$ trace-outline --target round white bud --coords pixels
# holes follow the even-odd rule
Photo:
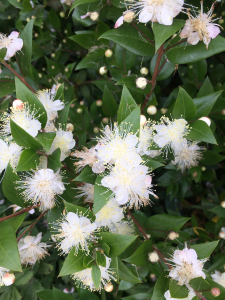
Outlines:
[[[204,167],[205,166],[201,167],[201,171],[203,171],[203,172],[207,169]]]
[[[97,12],[91,12],[90,15],[90,19],[93,21],[97,21],[99,16],[99,13]]]
[[[138,88],[145,89],[147,85],[148,81],[147,79],[143,77],[140,77],[136,79],[136,87]]]
[[[36,33],[35,32],[34,37],[38,37],[39,35],[40,34]]]
[[[69,68],[66,67],[64,70],[66,71],[64,72],[69,72]]]
[[[64,33],[67,34],[68,32],[68,30],[64,30]]]
[[[211,125],[211,121],[210,118],[206,117],[202,117],[197,120],[199,120],[204,121],[209,127]]]
[[[74,128],[73,124],[69,123],[67,123],[66,128],[67,131],[71,131],[71,133],[74,129]]]
[[[53,69],[55,69],[55,66],[53,65],[50,67]]]
[[[72,108],[76,107],[75,106],[75,104],[73,103],[69,106]]]
[[[135,16],[135,12],[133,11],[128,11],[128,12],[124,14],[124,21],[129,23],[133,21],[131,20],[133,20]]]
[[[8,16],[9,21],[11,18],[11,16]],[[27,19],[28,19],[28,18],[27,17]],[[27,22],[28,22],[28,21],[27,20]]]
[[[80,102],[80,105],[84,105],[84,101],[82,99]]]
[[[53,53],[51,55],[54,59],[56,55],[57,54]]]
[[[193,69],[193,65],[189,65],[189,69]]]
[[[112,292],[113,290],[113,285],[111,283],[107,283],[104,288],[106,292]]]
[[[15,280],[15,276],[14,274],[6,273],[5,273],[3,277],[3,283],[5,286],[9,286],[13,284]]]
[[[101,75],[105,75],[107,72],[107,70],[105,66],[101,67],[99,70],[99,72]]]
[[[103,123],[106,124],[110,121],[109,120],[107,117],[104,117],[102,120]]]
[[[38,77],[41,78],[43,77],[41,73],[38,73]]]
[[[23,102],[19,99],[16,99],[14,100],[12,105],[14,109],[21,110],[25,107],[24,106]]]
[[[95,134],[99,133],[99,128],[97,127],[96,126],[93,130],[93,131]]]
[[[224,23],[224,19],[220,19],[219,22],[220,26],[221,25]]]
[[[220,289],[216,287],[214,287],[211,289],[211,293],[214,297],[218,297],[220,294]]]
[[[170,240],[174,240],[178,238],[179,236],[179,234],[173,231],[171,231],[168,236],[168,237]]]
[[[42,71],[45,71],[46,70],[44,66],[42,69]]]
[[[78,108],[77,111],[77,113],[80,113],[78,114],[82,113],[82,108]]]
[[[223,114],[221,115],[225,115],[225,109],[223,109],[221,113]]]
[[[111,49],[107,49],[105,52],[105,56],[108,58],[109,58],[113,55],[113,51]]]
[[[161,108],[160,110],[162,114],[166,114],[167,110],[167,108]]]
[[[219,234],[219,237],[223,239],[225,239],[225,234],[222,230]]]
[[[50,79],[49,77],[48,82],[51,83],[52,81],[51,77]]]
[[[221,203],[221,207],[224,208],[225,208],[225,201],[222,201]]]
[[[147,75],[148,73],[148,69],[145,67],[143,67],[140,69],[140,73],[143,75]]]
[[[65,43],[68,41],[65,39],[63,39],[62,42]]]
[[[98,100],[97,99],[96,104],[98,107],[102,106],[102,100]]]
[[[64,18],[65,17],[65,13],[62,11],[63,12],[59,12],[61,13],[59,14],[61,18]]]
[[[154,263],[157,262],[158,262],[159,258],[159,257],[156,251],[154,251],[148,254],[148,256],[149,260]]]
[[[155,115],[157,113],[157,109],[154,105],[150,105],[147,109],[147,113],[150,115]]]
[[[140,125],[143,126],[146,124],[147,120],[145,116],[143,115],[141,115],[140,118]]]
[[[150,239],[151,238],[151,234],[146,234],[147,238]]]

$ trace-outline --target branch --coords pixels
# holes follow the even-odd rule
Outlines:
[[[146,35],[133,23],[131,25],[137,30],[144,36],[148,39],[146,40],[148,40],[154,45],[156,44]]]
[[[203,296],[198,292],[198,291],[194,291],[197,297],[203,300],[208,300]]]
[[[30,206],[20,211],[8,216],[1,218],[0,217],[0,222],[2,222],[6,220],[17,216],[24,213],[29,211],[34,208],[38,207],[40,205],[33,205],[35,206]]]
[[[187,38],[183,40],[165,49],[164,48],[164,52],[165,52],[170,49],[188,40],[187,39]]]

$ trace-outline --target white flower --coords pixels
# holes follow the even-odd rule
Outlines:
[[[49,255],[45,248],[50,247],[50,246],[45,243],[41,242],[42,237],[42,233],[40,233],[36,236],[31,236],[29,235],[24,238],[20,238],[18,245],[19,253],[21,261],[22,264],[29,265],[27,264],[33,265],[39,260],[45,257],[45,255]]]
[[[139,141],[137,149],[138,154],[142,155],[146,155],[153,158],[154,157],[160,155],[160,150],[148,150],[148,149],[151,144],[153,136],[152,135],[152,130],[149,123],[148,122],[145,126],[140,129],[139,137]]]
[[[127,164],[117,165],[112,170],[110,174],[106,176],[101,180],[101,184],[106,187],[110,189],[115,195],[115,200],[121,205],[127,204],[130,208],[134,206],[136,210],[142,205],[146,205],[150,203],[149,196],[150,194],[155,196],[151,189],[152,185],[151,186],[152,177],[148,175],[148,169],[145,165],[140,165],[136,167],[132,167],[131,165]]]
[[[205,279],[206,277],[205,273],[202,271],[205,260],[200,260],[197,258],[197,254],[195,250],[193,249],[187,249],[187,244],[183,250],[175,250],[173,256],[171,260],[174,263],[173,268],[168,275],[175,280],[178,281],[178,285],[181,285],[188,284],[190,280],[194,278],[201,277]]]
[[[219,237],[223,239],[225,239],[225,227],[222,227],[220,232],[219,233]]]
[[[61,152],[60,161],[62,161],[67,157],[69,156],[71,151],[70,151],[75,145],[76,144],[74,138],[73,140],[73,136],[72,132],[68,131],[65,131],[61,129],[60,129],[56,131],[56,136],[53,141],[53,142],[49,151],[49,154],[51,154],[58,148],[60,148]]]
[[[13,284],[15,280],[15,276],[14,274],[6,273],[5,273],[3,277],[3,283],[5,286],[9,286]]]
[[[93,203],[94,199],[94,185],[86,183],[83,183],[85,184],[76,188],[80,192],[79,195],[76,196],[76,198],[80,198],[84,196],[84,202],[87,203]]]
[[[87,165],[89,165],[94,173],[100,173],[104,171],[105,169],[105,165],[104,167],[103,161],[99,160],[97,156],[97,151],[96,149],[101,146],[98,143],[97,146],[89,149],[85,147],[83,147],[83,151],[77,151],[77,149],[74,153],[70,154],[74,157],[82,159],[74,163],[77,169],[77,172],[79,172]]]
[[[206,46],[207,50],[211,39],[214,39],[220,32],[219,26],[218,24],[214,24],[212,23],[216,20],[211,19],[216,15],[213,15],[214,5],[215,4],[212,5],[210,11],[209,9],[208,13],[203,13],[203,1],[201,1],[201,12],[195,17],[190,14],[190,12],[187,13],[189,18],[180,34],[181,39],[182,38],[188,38],[187,42],[192,45],[196,45],[199,41],[203,41]]]
[[[225,272],[223,273],[220,272],[215,270],[215,274],[213,274],[211,275],[213,280],[217,283],[223,286],[224,288],[225,286]]]
[[[7,168],[8,163],[10,162],[14,170],[17,166],[22,150],[22,148],[15,143],[8,144],[2,140],[0,138],[0,173]]]
[[[41,128],[41,124],[36,118],[36,113],[35,111],[31,111],[27,105],[24,105],[24,108],[19,110],[12,107],[9,109],[11,109],[11,113],[5,113],[2,118],[3,125],[2,126],[1,131],[3,135],[11,135],[10,120],[11,119],[19,126],[32,136],[35,137],[37,136],[38,132]]]
[[[84,286],[84,288],[88,288],[91,291],[95,291],[96,289],[91,276],[92,268],[88,268],[84,270],[73,274],[72,273],[72,278],[77,281],[78,286]],[[103,288],[112,280],[116,280],[116,279],[113,274],[115,273],[108,267],[110,267],[111,259],[107,257],[106,258],[106,267],[100,266],[99,266],[101,273],[101,281],[98,290],[99,291]]]
[[[56,229],[60,233],[53,236],[59,241],[59,247],[65,255],[71,251],[74,246],[76,254],[80,248],[87,253],[89,252],[88,245],[96,239],[93,235],[97,228],[97,224],[91,222],[87,217],[81,216],[72,212],[70,212],[65,216],[63,218],[57,225],[56,223],[57,228]]]
[[[37,171],[33,174],[27,174],[23,181],[20,181],[20,189],[23,189],[22,193],[25,197],[25,201],[30,201],[36,205],[40,205],[39,209],[43,211],[45,210],[53,208],[55,204],[55,199],[57,194],[63,194],[65,188],[62,182],[62,177],[58,172],[54,174],[54,171],[50,169],[42,169]]]
[[[123,212],[123,208],[121,208],[117,202],[113,199],[110,199],[107,203],[99,212],[95,214],[96,218],[95,222],[99,227],[102,226],[107,226],[111,224],[112,223],[116,223],[122,220],[124,216]]]
[[[127,10],[129,11],[125,11],[121,17],[116,21],[114,28],[117,28],[121,26],[124,22],[124,21],[129,23],[133,20],[135,16],[135,12],[131,11]]]
[[[23,46],[23,40],[20,38],[18,38],[19,34],[19,32],[13,31],[8,37],[5,35],[0,33],[0,49],[4,48],[8,48],[7,49],[6,55],[4,59],[7,60],[8,60],[13,56],[14,56],[17,51],[21,50],[21,49]]]
[[[187,121],[183,119],[175,119],[174,121],[170,121],[167,117],[163,117],[161,118],[162,124],[158,125],[154,125],[154,129],[158,132],[153,136],[153,141],[161,148],[166,147],[167,152],[170,145],[173,151],[177,150],[178,151],[182,149],[183,141],[184,141],[184,137],[188,132],[188,130]]]
[[[51,92],[51,90],[42,90],[37,92],[37,96],[39,100],[43,105],[47,113],[48,121],[51,121],[55,119],[58,115],[57,113],[58,111],[63,109],[64,107],[64,103],[58,99],[56,100],[55,101],[56,92],[54,93]]]
[[[9,269],[7,269],[3,267],[0,266],[0,286],[4,285],[3,281],[3,277],[5,273],[9,272]]]
[[[188,296],[189,297],[183,298],[181,299],[184,300],[192,300],[192,297],[193,299],[196,295],[194,291],[195,290],[190,290]],[[180,299],[175,298],[171,298],[171,295],[169,290],[167,290],[164,295],[165,299],[168,300],[182,300],[179,298]]]
[[[109,226],[109,231],[112,233],[118,234],[129,235],[135,234],[135,226],[133,222],[131,221],[122,221],[115,223],[111,223]]]
[[[173,22],[173,18],[179,14],[181,12],[184,1],[182,0],[139,0],[141,1],[133,0],[127,0],[129,8],[129,10],[131,10],[135,11],[138,16],[139,14],[139,22],[144,23],[146,23],[150,21],[154,22],[158,22],[159,24],[166,25],[171,25]]]

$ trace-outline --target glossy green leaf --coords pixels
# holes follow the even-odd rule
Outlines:
[[[96,180],[94,190],[94,201],[93,210],[94,214],[95,214],[102,209],[103,205],[104,207],[108,201],[109,201],[112,194],[112,191],[108,190],[109,189],[101,185],[102,176],[100,175],[99,175]]]
[[[96,264],[92,266],[91,274],[92,278],[92,280],[96,289],[99,289],[99,287],[101,280],[101,271],[99,267]]]
[[[123,49],[122,47],[117,44],[115,50],[115,60],[116,64],[120,67],[120,69],[124,71],[124,72],[131,69],[135,62],[136,56],[136,55],[127,50]]]
[[[74,300],[74,297],[73,299],[72,295],[67,294],[64,292],[54,287],[53,288],[53,292],[54,300]]]
[[[137,266],[145,266],[148,259],[148,253],[152,251],[152,242],[151,240],[147,240],[143,242],[133,254],[129,257],[123,260],[129,263],[133,264]]]
[[[33,272],[28,269],[24,269],[23,272],[24,273],[16,273],[15,275],[16,279],[15,277],[15,283],[14,283],[16,286],[20,286],[26,284],[32,277],[33,276]]]
[[[155,52],[157,52],[157,51],[163,43],[180,29],[184,26],[185,22],[185,20],[181,20],[175,19],[173,20],[173,24],[169,26],[165,25],[162,25],[156,22],[152,24],[152,28],[155,38]]]
[[[4,48],[0,49],[0,63],[3,59],[4,60],[5,55],[6,57],[7,48]]]
[[[166,57],[164,53],[163,55],[160,62],[159,68],[161,68],[160,72],[157,76],[156,80],[159,81],[161,81],[168,78],[175,70],[175,65],[172,63],[166,60],[165,64],[164,63],[164,59],[165,61]],[[156,53],[151,60],[150,66],[150,70],[152,76],[153,75],[155,68],[158,56],[158,53]],[[164,64],[164,65],[163,67],[162,64]],[[169,27],[168,25],[167,27]]]
[[[210,81],[209,77],[207,76],[200,89],[197,95],[197,97],[203,97],[214,93],[214,90],[211,82]]]
[[[141,283],[141,280],[138,279],[126,266],[118,257],[118,262],[119,278],[122,280],[124,280],[128,282],[137,283]]]
[[[119,107],[117,119],[118,123],[121,123],[136,107],[137,109],[137,105],[136,103],[126,86],[124,84],[123,89],[121,99]]]
[[[82,46],[82,47],[86,49],[90,49],[92,46],[96,45],[96,36],[95,31],[80,31],[82,32],[78,34],[76,31],[76,35],[70,37],[70,39]]]
[[[39,156],[36,151],[35,151],[31,149],[25,149],[21,154],[18,164],[16,168],[16,171],[27,171],[32,169],[36,169],[39,163]]]
[[[5,225],[7,223],[9,225],[16,231],[17,231],[24,220],[25,217],[27,213],[23,213],[23,214],[16,216],[10,219],[4,221]]]
[[[4,81],[3,79],[0,83],[0,97],[2,97],[11,93],[15,91],[15,84],[14,80],[13,82],[11,82],[7,80]],[[1,105],[0,107],[0,113],[1,111]]]
[[[160,162],[155,160],[156,159],[151,159],[151,158],[144,156],[145,157],[146,157],[146,161],[145,165],[149,167],[151,171],[152,171],[160,167],[164,166],[164,164]]]
[[[205,290],[209,290],[211,289],[210,284],[206,281],[208,280],[206,280],[201,277],[197,278],[195,278],[190,281],[189,283],[192,288],[197,291]]]
[[[45,149],[47,153],[50,150],[52,143],[56,135],[56,133],[52,132],[48,132],[46,133],[38,133],[38,136],[37,134],[36,138]]]
[[[60,160],[61,152],[61,151],[58,147],[52,154],[48,156],[48,168],[52,169],[55,173],[56,172],[62,167],[62,164]]]
[[[87,3],[96,2],[100,0],[76,0],[78,1],[74,2],[70,9],[70,13],[76,6]]]
[[[12,271],[16,271],[20,272],[22,271],[20,259],[18,249],[16,237],[14,230],[9,224],[5,224],[3,221],[1,224],[0,222],[0,230],[1,234],[0,235],[0,247],[1,267],[3,267],[9,269]]]
[[[64,201],[65,209],[66,207],[67,212],[73,212],[77,214],[82,213],[84,216],[84,214],[90,218],[94,217],[93,216],[93,215],[92,211],[84,207],[79,206],[68,202]]]
[[[183,118],[188,121],[193,119],[196,113],[196,107],[194,102],[192,99],[184,89],[180,87],[179,90],[178,96],[173,109],[172,116],[176,119]]]
[[[37,290],[36,294],[40,299],[47,300],[52,300],[54,299],[53,290],[47,289],[44,290],[38,291]]]
[[[106,256],[99,251],[96,251],[96,256],[95,254],[97,264],[101,266],[106,267]]]
[[[195,250],[197,252],[198,258],[199,259],[204,259],[209,257],[218,244],[219,241],[212,241],[214,242],[210,242],[201,244],[192,245],[191,248]]]
[[[85,256],[85,253],[80,250],[80,252],[79,250],[76,256],[74,247],[69,253],[65,260],[65,261],[61,270],[59,276],[64,276],[68,275],[84,270],[85,268],[83,265],[83,260]]]
[[[210,128],[204,121],[199,120],[192,123],[190,125],[190,131],[186,137],[189,139],[197,141],[202,141],[213,144],[217,144],[217,143],[213,134]]]
[[[132,132],[130,133],[135,134],[139,132],[140,128],[140,120],[141,110],[140,106],[138,106],[126,117],[121,124],[121,125],[124,124],[126,126],[128,124],[130,125],[130,129],[129,132]]]
[[[111,118],[115,117],[116,114],[118,109],[118,105],[114,97],[110,91],[107,86],[105,86],[103,96],[102,103],[103,101],[103,110],[106,116]]]
[[[208,210],[219,216],[223,218],[225,218],[225,209],[221,207],[221,206],[222,205],[216,206],[213,208]]]
[[[92,171],[91,167],[87,166],[82,170],[82,172],[73,180],[76,181],[83,182],[87,183],[92,184],[94,185],[96,180],[96,174]]]
[[[201,117],[208,116],[218,98],[222,92],[223,91],[218,91],[214,93],[206,96],[200,97],[193,99],[195,105],[197,109],[197,110],[196,114],[195,119],[199,119]]]
[[[225,159],[225,156],[219,154],[213,151],[208,150],[204,150],[206,151],[203,151],[202,156],[201,163],[205,165],[213,165],[217,164]]]
[[[177,284],[177,281],[171,280],[170,279],[169,285],[169,289],[171,297],[171,298],[175,298],[180,299],[187,298],[188,294],[188,290],[186,286],[181,286]]]
[[[110,40],[118,44],[122,47],[135,54],[143,56],[149,56],[154,54],[154,45],[143,35],[135,28],[132,26],[126,24],[119,27],[120,28],[110,30],[101,35],[100,39],[102,38]],[[153,40],[153,37],[151,31],[143,25],[139,24],[140,25],[136,25],[149,39]],[[139,37],[142,36],[142,38]]]
[[[154,287],[153,294],[151,298],[151,300],[162,300],[166,299],[164,297],[165,292],[169,289],[169,283],[170,279],[168,277],[168,272],[164,271],[157,280]]]
[[[19,126],[11,119],[10,118],[10,123],[11,133],[14,140],[19,146],[28,148],[32,148],[36,150],[40,150],[42,147],[42,145],[33,137],[23,129]]]

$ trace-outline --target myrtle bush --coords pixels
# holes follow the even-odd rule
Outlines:
[[[223,31],[225,10],[223,2],[170,0],[44,0],[1,0],[0,5],[0,196],[0,300],[70,300],[74,299],[175,300],[209,300],[225,298],[225,194],[224,185],[225,73],[225,40]]]

